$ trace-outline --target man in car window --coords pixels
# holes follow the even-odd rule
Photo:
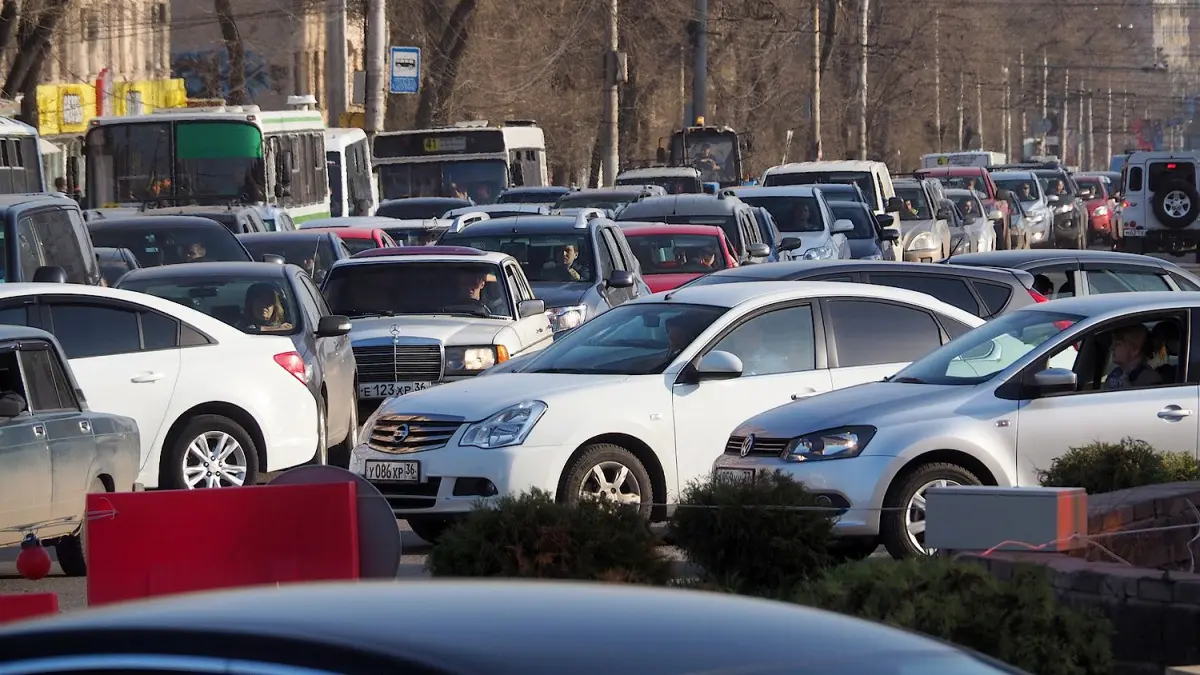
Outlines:
[[[711,145],[706,143],[701,146],[699,157],[694,161],[693,166],[703,174],[706,175],[714,174],[720,170],[720,166],[714,156]]]
[[[1056,195],[1063,195],[1066,193],[1065,184],[1060,178],[1051,183],[1051,188],[1050,193]]]
[[[1017,195],[1020,201],[1025,202],[1035,201],[1036,197],[1031,192],[1032,186],[1028,183],[1022,183],[1019,189],[1018,195]]]
[[[1115,329],[1112,334],[1111,357],[1114,367],[1107,377],[1104,385],[1105,389],[1118,389],[1155,386],[1162,383],[1162,376],[1148,365],[1146,355],[1150,332],[1140,324]]]
[[[795,221],[798,227],[802,231],[808,229],[813,225],[813,215],[807,203],[801,201],[795,210]]]
[[[588,277],[587,272],[579,258],[579,252],[576,245],[564,245],[558,249],[558,260],[547,262],[543,267],[551,276],[565,281],[570,280],[579,281]]]
[[[184,254],[185,262],[204,262],[207,252],[205,247],[199,242],[191,242],[186,248]]]
[[[453,304],[457,306],[469,306],[481,312],[490,313],[489,308],[482,298],[482,292],[487,282],[487,276],[485,272],[470,270],[463,270],[460,274],[457,298]]]
[[[716,269],[716,250],[710,247],[706,247],[701,249],[697,257],[697,261],[699,265],[705,268],[712,269]]]

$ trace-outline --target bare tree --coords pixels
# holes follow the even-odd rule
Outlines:
[[[234,105],[241,105],[248,102],[245,67],[245,44],[239,32],[231,0],[214,0],[214,7],[218,23],[227,54],[228,64],[228,102]]]
[[[440,37],[433,49],[428,51],[430,57],[426,63],[427,68],[416,115],[416,128],[423,128],[446,122],[447,104],[456,85],[460,67],[468,45],[469,31],[473,15],[478,5],[478,0],[457,0],[453,9],[443,23],[439,18],[445,9],[441,0],[424,0],[423,9],[427,26],[435,26],[441,23]]]

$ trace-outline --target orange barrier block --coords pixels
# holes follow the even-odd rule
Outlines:
[[[0,623],[5,623],[54,614],[59,612],[57,593],[29,593],[27,594],[0,594]]]
[[[222,588],[307,581],[357,579],[360,575],[357,512],[357,486],[352,482],[339,483],[99,494],[87,495],[88,605],[98,605],[132,599]]]

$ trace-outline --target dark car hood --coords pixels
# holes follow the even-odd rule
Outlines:
[[[882,252],[874,239],[847,239],[852,259],[860,259],[875,255],[882,255]]]
[[[547,308],[565,307],[579,304],[583,296],[592,286],[591,282],[530,281],[530,284],[536,298],[544,301]]]

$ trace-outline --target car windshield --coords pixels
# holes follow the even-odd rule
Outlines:
[[[601,192],[597,193],[569,193],[559,198],[553,206],[557,209],[592,208],[614,210],[634,201],[640,193],[632,192],[625,193],[615,192]]]
[[[751,194],[738,195],[741,200],[752,206],[765,208],[772,216],[780,233],[799,232],[820,232],[825,229],[820,210],[815,197],[805,196],[763,196]]]
[[[440,201],[428,202],[421,200],[397,200],[381,204],[374,215],[401,220],[427,220],[438,219],[448,210],[470,205],[455,201]]]
[[[1007,190],[1013,193],[1021,202],[1026,204],[1034,202],[1038,199],[1038,192],[1032,179],[1019,179],[1000,179],[995,181],[999,189]]]
[[[384,228],[385,232],[396,242],[404,246],[426,246],[435,244],[448,229],[447,227],[412,228]]]
[[[888,381],[941,385],[973,385],[988,381],[1049,339],[1085,317],[1044,310],[1027,310],[1010,313],[992,320],[951,341],[900,371]],[[1065,359],[1065,363],[1051,362],[1051,366],[1071,368],[1074,362],[1074,351],[1068,350],[1059,355]]]
[[[295,300],[289,285],[282,280],[239,276],[220,278],[206,277],[189,277],[183,267],[178,278],[126,279],[119,284],[119,288],[143,293],[175,302],[208,315],[248,334],[293,334],[300,330]]]
[[[953,195],[948,198],[958,207],[965,221],[969,222],[983,216],[982,206],[977,198],[969,195]]]
[[[664,274],[697,273],[702,274],[726,268],[725,259],[721,254],[720,239],[715,235],[683,234],[627,234],[627,239],[634,254],[641,264],[643,274]]]
[[[961,189],[970,190],[980,195],[984,198],[988,197],[986,186],[982,178],[975,176],[940,176],[936,179],[947,189]]]
[[[664,175],[666,176],[654,176],[638,178],[629,178],[623,179],[619,178],[615,181],[615,185],[657,185],[662,187],[670,194],[695,194],[701,192],[701,182],[696,176],[686,177]]]
[[[1084,189],[1090,188],[1091,190],[1093,199],[1102,199],[1105,195],[1105,183],[1104,179],[1097,177],[1085,177],[1076,179],[1077,184]]]
[[[116,248],[127,248],[132,252],[141,267],[151,267],[190,262],[239,262],[252,260],[247,251],[229,231],[222,228],[164,227],[148,224],[128,227],[98,227],[90,230],[91,239],[95,247]]]
[[[560,193],[552,191],[507,191],[498,196],[496,203],[502,204],[549,204],[555,202],[560,195]]]
[[[562,336],[532,359],[522,372],[531,373],[551,373],[637,375],[657,374],[663,372],[702,332],[728,310],[721,307],[675,303],[650,303],[638,302],[621,305],[601,314]]]
[[[344,236],[340,237],[347,248],[353,255],[361,252],[378,248],[378,246],[374,239],[370,237],[361,237]]]
[[[900,213],[901,221],[916,221],[929,220],[933,218],[932,211],[924,191],[917,187],[895,187],[896,196],[905,204]]]
[[[874,211],[882,211],[882,204],[878,203],[873,179],[870,173],[866,172],[785,172],[766,175],[763,186],[779,186],[802,185],[837,183],[857,185],[868,198],[868,202]]]
[[[499,193],[506,187],[508,175],[506,163],[498,159],[482,160],[461,160],[433,162],[383,164],[376,166],[375,170],[379,177],[381,197],[388,200],[412,197],[449,197],[473,200],[477,204],[492,204]],[[396,217],[389,213],[388,217]]]
[[[433,262],[386,262],[335,266],[328,275],[323,292],[333,312],[353,318],[423,314],[442,314],[484,317],[510,318],[512,314],[501,268],[493,263],[479,263],[453,260]]]
[[[1037,175],[1046,194],[1052,196],[1069,197],[1073,196],[1070,184],[1061,174],[1054,173]]]
[[[283,257],[286,263],[302,267],[317,283],[321,283],[334,261],[333,247],[328,237],[312,238],[273,238],[267,240],[245,239],[241,241],[255,260],[261,260],[263,255],[277,255]]]
[[[845,236],[850,239],[872,239],[876,237],[874,214],[857,204],[848,204],[844,205],[830,205],[835,219],[843,219],[850,220],[854,225],[854,231],[846,232]]]
[[[470,247],[482,250],[505,253],[515,258],[521,265],[529,282],[568,282],[573,281],[590,282],[595,280],[595,272],[592,268],[593,254],[585,234],[516,234],[489,236],[469,236],[469,232],[444,237],[438,244]]]
[[[830,184],[818,186],[828,201],[838,201],[862,203],[866,204],[863,193],[854,186]]]

